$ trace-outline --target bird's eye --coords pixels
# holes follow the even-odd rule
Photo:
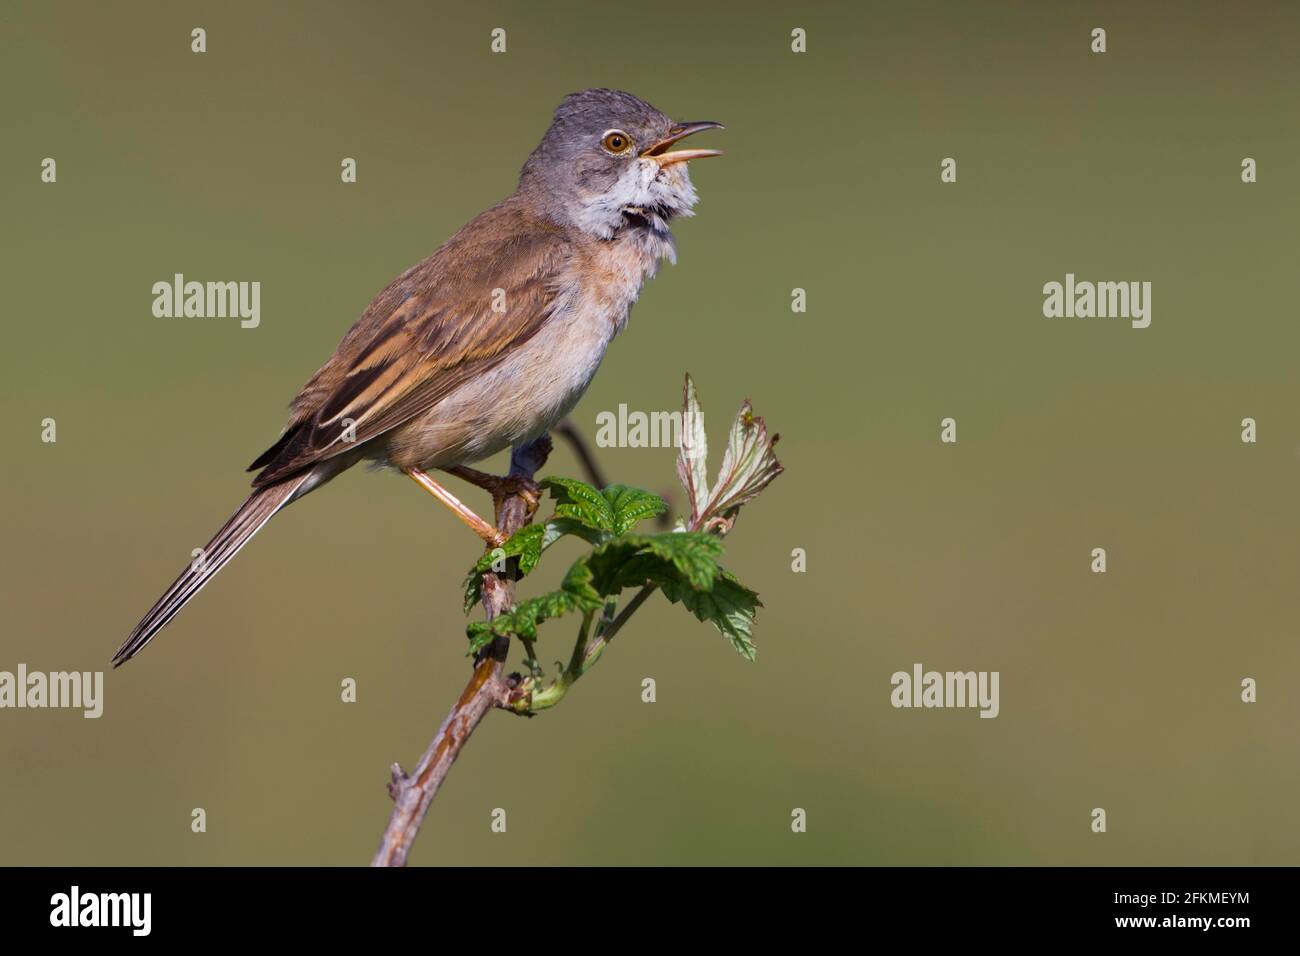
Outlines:
[[[613,130],[606,133],[602,139],[602,145],[604,149],[613,154],[621,154],[626,152],[631,146],[631,138],[625,133],[618,130]]]

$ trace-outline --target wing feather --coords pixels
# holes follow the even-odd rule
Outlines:
[[[462,384],[487,371],[538,332],[549,316],[560,276],[568,260],[564,231],[552,223],[535,218],[507,199],[469,224],[425,261],[403,274],[379,295],[345,337],[330,360],[310,380],[293,403],[293,415],[280,442],[256,461],[265,468],[253,481],[259,487],[276,482],[319,461],[359,446],[426,412]]]

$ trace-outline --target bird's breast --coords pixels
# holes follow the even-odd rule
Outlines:
[[[598,251],[581,250],[555,278],[548,318],[535,334],[504,357],[496,366],[463,385],[423,416],[404,427],[391,440],[387,455],[392,464],[439,468],[471,463],[541,435],[574,408],[591,382],[613,337],[625,326],[628,314],[655,260],[627,250],[606,248]]]
[[[512,434],[511,443],[536,437],[570,412],[588,388],[613,337],[625,327],[632,306],[655,260],[606,242],[600,250],[576,256],[556,282],[556,295],[549,317],[542,329],[507,362],[511,367],[505,374],[518,385],[520,412],[501,424]]]
[[[575,300],[579,309],[590,314],[591,322],[606,321],[612,324],[615,332],[621,331],[645,280],[656,273],[659,257],[638,232],[629,232],[614,241],[603,241],[590,244],[576,255],[567,274],[570,284],[576,293]]]

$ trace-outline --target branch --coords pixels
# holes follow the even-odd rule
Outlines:
[[[457,757],[484,716],[495,706],[504,706],[514,687],[515,679],[502,676],[509,647],[509,638],[498,638],[476,658],[471,679],[411,774],[406,774],[398,764],[393,765],[389,792],[395,803],[389,822],[371,865],[376,867],[405,866],[412,845],[431,804]],[[491,620],[511,607],[514,602],[513,571],[484,575],[482,597],[487,618]],[[550,439],[546,436],[512,455],[510,474],[531,479],[544,464],[551,449]],[[516,494],[503,499],[495,513],[495,525],[509,536],[532,518],[525,497]]]
[[[608,484],[602,471],[585,439],[575,424],[569,418],[565,418],[552,430],[564,437],[572,446],[573,450],[583,467],[591,484],[598,489],[606,488]]]
[[[499,635],[478,652],[470,681],[410,776],[395,764],[389,789],[396,804],[372,865],[404,866],[414,839],[452,764],[488,711],[496,707],[527,715],[555,705],[594,664],[615,636],[662,583],[701,621],[711,621],[746,658],[753,659],[752,624],[760,601],[714,561],[718,549],[705,548],[707,582],[675,576],[683,570],[660,572],[661,578],[647,579],[652,566],[641,565],[643,586],[617,615],[617,595],[625,585],[615,576],[613,590],[592,588],[592,570],[585,557],[571,569],[587,572],[581,602],[563,592],[535,602],[502,632],[520,634],[532,675],[502,677],[510,639]],[[691,431],[684,431],[676,469],[689,498],[690,514],[679,523],[679,530],[727,536],[741,507],[759,495],[783,470],[772,449],[777,441],[746,399],[733,423],[716,484],[709,490],[706,471],[706,445],[701,412],[692,380],[685,377],[683,416]],[[597,546],[619,542],[618,534],[647,515],[649,494],[633,489],[607,487],[608,495],[588,486],[580,496],[589,504],[603,497],[603,517],[584,516],[576,501],[564,501],[564,508],[578,509],[565,517],[595,534]],[[570,661],[550,685],[542,688],[532,643],[537,622],[575,608],[585,609]],[[515,557],[504,572],[486,571],[476,584],[489,622],[515,608],[514,587],[520,559]],[[510,537],[529,522],[537,503],[517,493],[497,502],[496,527]],[[548,435],[512,455],[510,475],[531,479],[542,468],[552,447]],[[572,422],[564,421],[555,429],[570,441],[595,485],[606,485],[588,447]],[[644,539],[634,535],[627,538],[633,545],[630,561],[641,559]],[[700,592],[715,588],[719,580],[726,580],[724,597],[701,597]],[[476,646],[492,625],[470,626]],[[592,595],[608,594],[597,621]],[[625,500],[617,515],[611,510],[618,500]],[[648,511],[665,511],[657,503]],[[633,491],[631,505],[623,498]]]
[[[534,682],[526,680],[512,688],[503,707],[526,715],[555,706],[565,696],[572,685],[595,664],[608,645],[635,612],[657,589],[658,585],[647,582],[615,618],[612,614],[615,602],[609,601],[593,635],[591,631],[592,614],[588,614],[584,617],[569,664],[553,682],[543,689],[534,691]]]

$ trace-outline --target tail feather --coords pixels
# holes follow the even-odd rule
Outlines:
[[[119,666],[143,649],[153,638],[238,552],[268,520],[291,500],[294,494],[312,476],[309,471],[282,482],[256,490],[237,510],[206,546],[201,556],[180,575],[137,625],[113,657],[114,667]]]

